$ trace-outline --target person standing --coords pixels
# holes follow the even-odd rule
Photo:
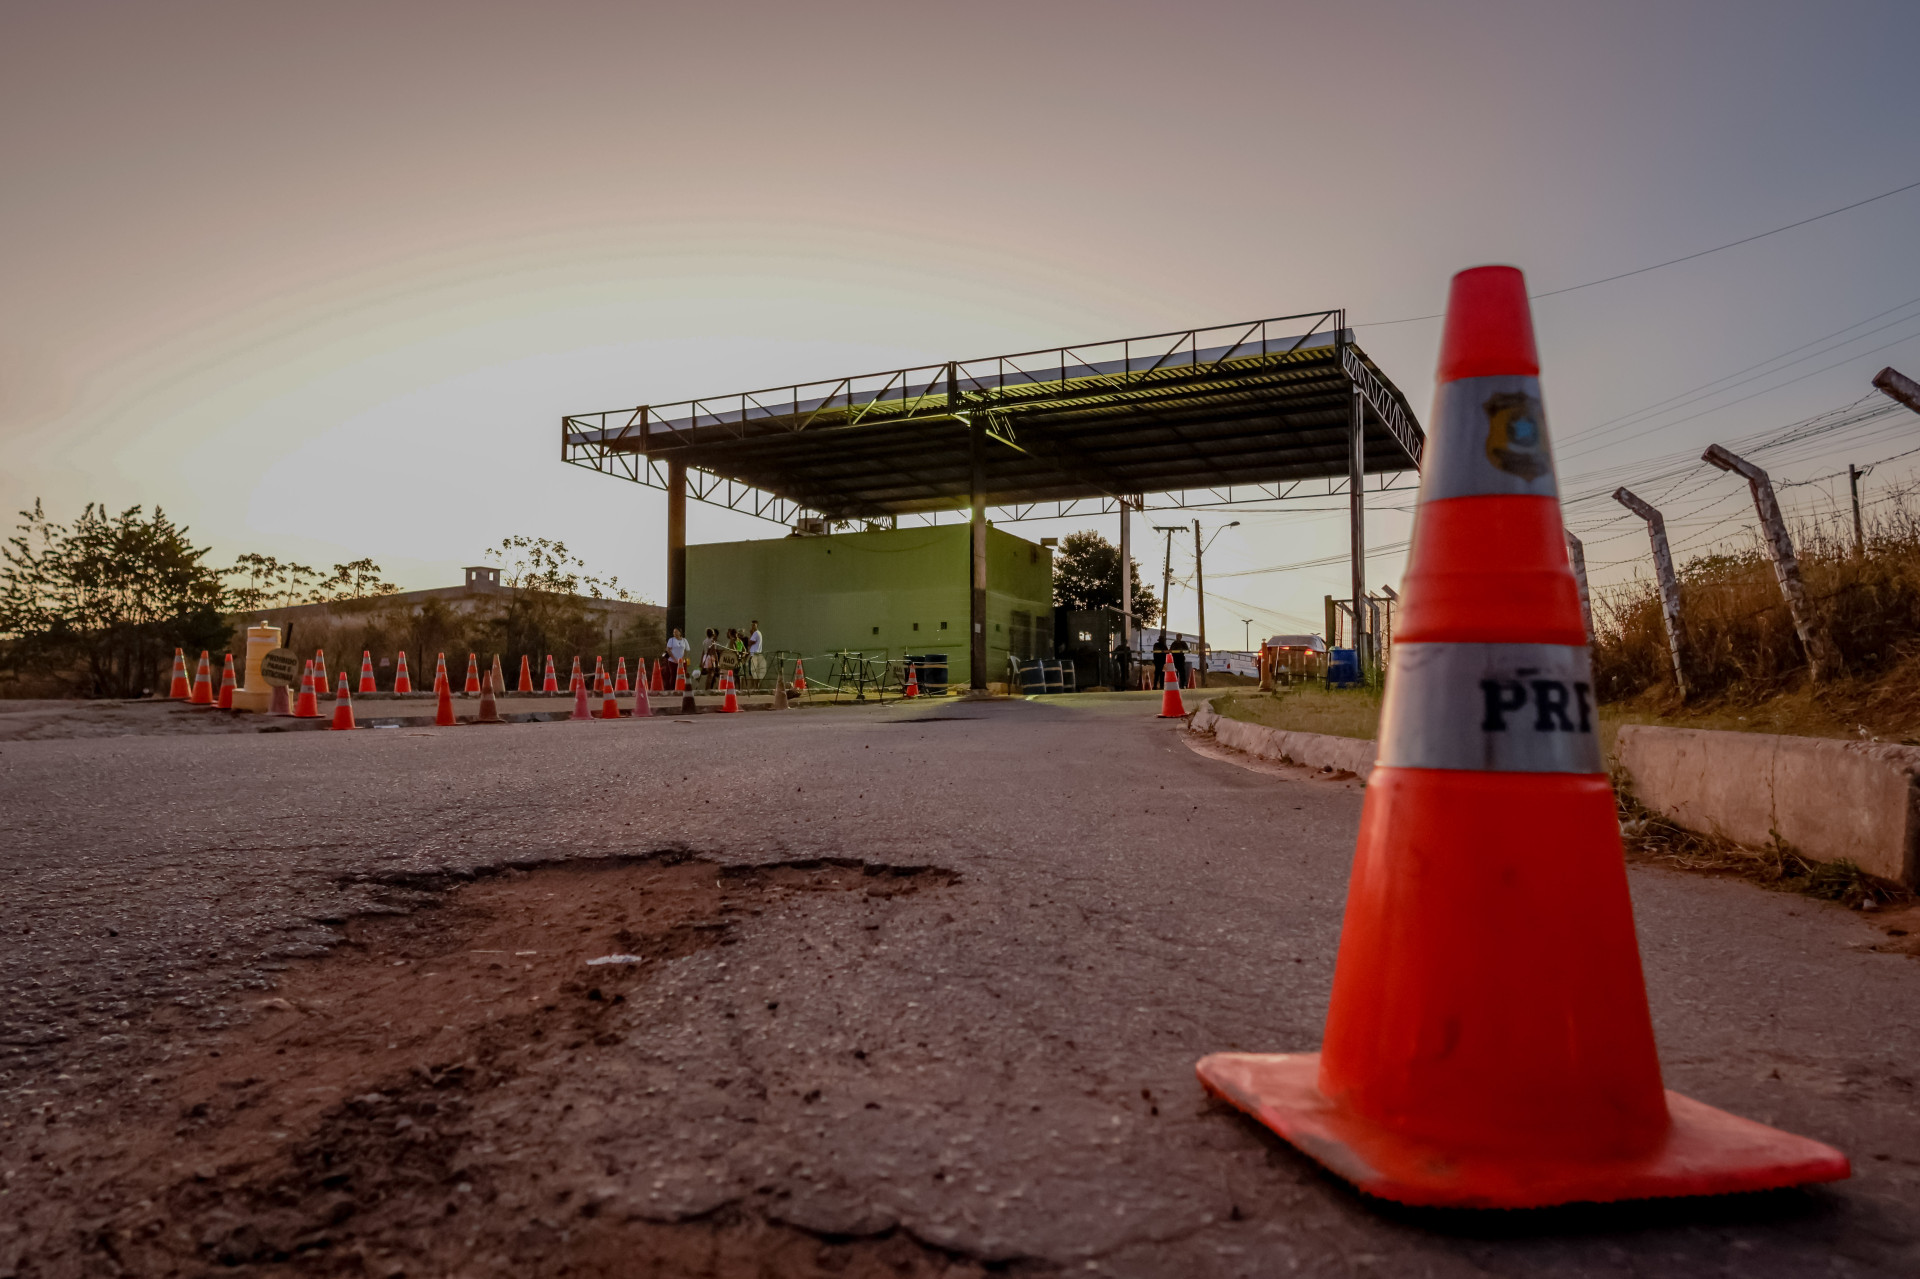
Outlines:
[[[749,676],[755,682],[756,688],[765,677],[766,665],[763,653],[763,638],[757,619],[750,622],[750,632],[747,638],[747,648],[749,664]]]
[[[1168,649],[1172,656],[1179,685],[1183,688],[1193,687],[1188,678],[1188,654],[1190,650],[1184,636],[1177,635]]]
[[[1148,687],[1151,689],[1163,683],[1168,649],[1165,633],[1163,630],[1156,640],[1152,650],[1152,668],[1148,675]]]
[[[674,628],[666,644],[666,651],[672,666],[677,667],[685,660],[689,647],[680,629]]]
[[[721,647],[716,628],[708,627],[705,633],[705,641],[701,656],[701,669],[706,692],[712,692],[719,675],[720,665]]]

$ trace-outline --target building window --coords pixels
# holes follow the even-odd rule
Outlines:
[[[917,621],[912,624],[912,629],[916,632],[920,630],[920,625]]]
[[[948,624],[945,620],[940,623],[940,629],[944,631],[944,630],[948,629]]]
[[[1081,631],[1077,633],[1079,641],[1083,643],[1091,643],[1094,637],[1090,631]]]
[[[880,628],[877,626],[875,626],[871,628],[872,630],[872,634],[877,636],[880,632]]]

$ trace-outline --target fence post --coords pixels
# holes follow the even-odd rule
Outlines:
[[[1672,665],[1679,694],[1683,702],[1689,695],[1683,660],[1683,636],[1679,592],[1663,519],[1659,511],[1622,486],[1612,494],[1615,500],[1646,521],[1650,537]]]
[[[1809,659],[1811,677],[1817,682],[1839,673],[1841,661],[1825,628],[1814,623],[1789,535],[1767,472],[1714,443],[1703,453],[1703,459],[1719,469],[1746,477],[1753,495],[1777,579],[1797,634]]]
[[[1583,543],[1569,531],[1563,529],[1571,567],[1576,579],[1580,603],[1587,640],[1590,646],[1594,641],[1595,636]]]

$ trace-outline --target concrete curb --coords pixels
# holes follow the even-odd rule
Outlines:
[[[1849,860],[1870,874],[1916,887],[1920,879],[1920,748],[1891,744],[1628,724],[1619,730],[1614,757],[1641,805],[1687,828],[1716,835],[1748,847],[1763,848],[1777,842],[1818,861]]]
[[[1352,772],[1364,781],[1373,769],[1378,744],[1373,739],[1356,739],[1322,734],[1275,729],[1219,716],[1208,702],[1196,710],[1189,720],[1190,731],[1213,736],[1219,744],[1257,757],[1313,768]]]

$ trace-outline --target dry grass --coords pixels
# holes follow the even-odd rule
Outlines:
[[[1805,857],[1788,845],[1778,842],[1764,849],[1751,849],[1717,837],[1688,830],[1640,807],[1622,778],[1615,777],[1623,843],[1629,860],[1666,865],[1681,869],[1740,878],[1774,890],[1795,892],[1860,910],[1877,910],[1911,903],[1914,895],[1897,883],[1871,875],[1849,860],[1819,861]]]
[[[1368,739],[1376,737],[1383,694],[1377,689],[1328,690],[1317,686],[1294,686],[1268,695],[1253,689],[1224,694],[1213,699],[1212,706],[1218,715],[1283,730],[1319,733],[1350,738]]]
[[[1844,661],[1844,674],[1815,688],[1809,684],[1805,659],[1770,563],[1758,540],[1742,552],[1695,558],[1680,569],[1683,624],[1692,696],[1683,705],[1674,684],[1656,587],[1647,579],[1597,594],[1595,672],[1599,695],[1629,720],[1815,736],[1913,740],[1920,735],[1920,493],[1910,489],[1885,502],[1869,530],[1863,555],[1853,554],[1850,522],[1821,521],[1795,529],[1796,551],[1815,621],[1829,632]]]

